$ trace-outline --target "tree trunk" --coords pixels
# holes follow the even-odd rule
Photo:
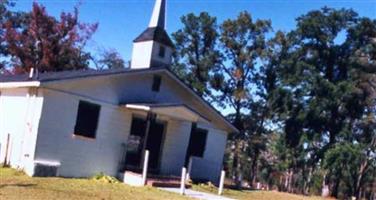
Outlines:
[[[327,183],[326,176],[326,174],[324,174],[322,186],[322,192],[321,196],[326,198],[327,197],[328,197],[330,193],[329,186]]]
[[[288,170],[285,175],[285,182],[284,187],[284,191],[287,191],[288,190],[289,180],[289,174],[288,176],[289,172]]]
[[[257,168],[258,162],[259,153],[256,149],[254,159],[252,161],[252,165],[251,167],[252,171],[251,180],[252,186],[256,185],[257,180],[258,166]]]
[[[292,192],[292,180],[293,172],[290,168],[287,172],[286,177],[285,186],[285,190],[288,192]]]
[[[235,149],[236,154],[235,152],[234,160],[236,160],[236,164],[234,161],[235,169],[235,186],[239,189],[241,188],[242,184],[242,177],[241,164],[240,155],[243,149],[242,148],[241,139],[242,141],[242,135],[239,135],[234,138],[236,142],[235,143],[236,146]],[[241,105],[240,101],[236,101],[236,107],[235,105],[236,112],[235,117],[234,126],[240,130],[240,134],[244,134],[243,131],[244,130],[241,115]]]
[[[279,186],[278,187],[278,191],[282,191],[283,190],[282,186],[283,188],[283,177],[284,176],[280,175]]]
[[[342,176],[337,176],[337,180],[336,178],[334,185],[333,186],[333,190],[332,195],[337,198],[338,197],[339,189],[340,181],[342,178]]]
[[[361,199],[361,192],[360,192],[362,184],[362,180],[364,176],[364,174],[367,168],[368,164],[368,160],[366,159],[365,161],[361,163],[361,165],[359,169],[358,177],[356,182],[355,191],[355,195],[357,199]]]
[[[241,165],[239,157],[239,147],[240,145],[238,141],[236,139],[235,144],[234,156],[233,167],[234,175],[233,177],[235,185],[236,188],[240,189],[241,187],[242,178],[241,175]]]
[[[289,175],[289,181],[288,188],[288,192],[291,193],[293,192],[293,186],[292,188],[293,182],[293,170],[290,170]]]
[[[237,174],[236,183],[236,188],[241,189],[242,187],[242,177],[241,166],[240,162],[238,162],[236,170]]]
[[[309,184],[310,184],[313,171],[313,169],[311,168],[309,168],[308,176],[307,181],[304,182],[304,190],[303,188],[304,192],[303,190],[304,195],[308,195],[309,193],[309,188],[310,190]]]

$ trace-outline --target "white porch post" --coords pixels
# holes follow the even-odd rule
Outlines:
[[[145,137],[142,150],[145,151],[145,153],[144,156],[146,153],[145,149],[146,151],[147,140],[149,136],[149,134],[151,122],[152,118],[151,120],[153,114],[150,111],[147,115],[146,123],[145,134],[144,139]],[[144,160],[141,162],[145,162],[145,157],[141,160]]]
[[[186,169],[184,166],[182,169],[181,184],[180,190],[180,194],[183,195],[185,194],[185,183],[186,179],[185,181],[186,177]]]
[[[149,158],[149,150],[146,150],[145,153],[144,159],[143,170],[142,177],[143,185],[146,185],[147,179],[148,162]]]
[[[187,173],[186,180],[190,180],[191,176],[192,166],[193,159],[192,156],[190,156],[188,165],[188,169]]]
[[[218,195],[222,195],[223,194],[223,190],[225,177],[225,172],[223,169],[221,172],[220,183],[219,188]]]

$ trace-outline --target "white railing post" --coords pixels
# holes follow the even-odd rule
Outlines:
[[[190,156],[188,165],[188,169],[187,173],[186,180],[190,180],[191,179],[191,175],[192,167],[193,158],[194,157]]]
[[[222,195],[223,194],[223,190],[225,177],[225,172],[223,169],[221,172],[220,181],[218,195]]]
[[[185,185],[186,173],[186,169],[184,166],[182,169],[181,183],[180,190],[180,194],[183,195],[185,194]]]
[[[143,170],[142,177],[143,185],[146,185],[147,181],[147,174],[148,166],[149,154],[149,150],[146,150],[145,153],[144,159]]]

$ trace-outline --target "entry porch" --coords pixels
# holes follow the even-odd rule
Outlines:
[[[147,184],[154,186],[180,186],[180,181],[181,171],[183,167],[187,168],[191,178],[202,178],[202,173],[210,173],[210,169],[222,167],[216,163],[213,163],[203,158],[207,143],[208,134],[208,130],[197,128],[196,123],[208,123],[208,120],[194,110],[182,104],[125,104],[121,106],[131,111],[132,115],[131,129],[126,144],[123,145],[124,153],[123,158],[119,165],[119,177],[126,183],[133,185],[139,186]],[[146,180],[143,179],[142,174],[144,170],[145,159],[147,159],[147,175]],[[147,150],[149,155],[145,158]],[[220,169],[214,171],[220,171]]]

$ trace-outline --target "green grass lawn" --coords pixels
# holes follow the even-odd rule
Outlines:
[[[161,191],[155,188],[147,187],[131,187],[121,183],[108,183],[96,180],[84,179],[49,178],[32,178],[25,175],[21,172],[8,168],[0,168],[0,199],[19,200],[69,199],[78,200],[84,200],[88,199],[93,200],[115,200],[119,199],[142,200],[155,200],[159,199],[168,200],[183,200],[189,198],[172,193]],[[242,200],[244,199],[257,200],[317,200],[321,198],[316,197],[306,197],[284,193],[268,191],[238,191],[225,189],[224,195],[230,197]],[[216,188],[202,185],[194,185],[193,188],[197,190],[215,193],[217,192]]]
[[[249,191],[245,190],[239,191],[238,190],[224,189],[223,195],[227,197],[228,197],[241,200],[324,200],[325,198],[314,196],[305,196],[286,193],[274,191],[260,191],[252,190],[254,191],[249,190]],[[207,185],[199,184],[201,185],[193,185],[193,189],[199,191],[200,191],[217,194],[218,193],[218,189],[216,187]]]
[[[38,200],[51,199],[96,200],[115,200],[119,199],[136,200],[140,199],[145,200],[169,199],[174,200],[180,200],[189,199],[179,195],[162,191],[155,188],[147,187],[131,187],[121,183],[107,183],[95,180],[83,179],[48,178],[32,178],[25,175],[21,172],[7,168],[0,168],[0,200]]]

